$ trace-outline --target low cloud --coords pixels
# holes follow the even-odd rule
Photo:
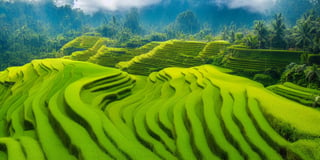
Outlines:
[[[116,10],[129,8],[133,7],[140,8],[151,5],[161,2],[161,0],[103,0],[105,1],[99,0],[76,0],[78,1],[74,1],[72,5],[73,8],[78,8],[84,11],[84,12],[91,13],[95,12],[99,10],[109,10],[113,11]],[[64,0],[59,0],[62,1]]]
[[[234,9],[239,8],[243,8],[248,10],[252,12],[264,13],[271,9],[273,7],[274,7],[276,0],[213,0],[213,2],[219,6],[226,6],[229,8]]]
[[[92,13],[96,12],[100,10],[109,10],[113,11],[117,10],[130,8],[134,7],[136,8],[140,8],[160,3],[160,2],[164,0],[51,0],[55,3],[54,4],[60,7],[60,6],[69,5],[73,8],[76,9],[80,9],[87,13]],[[31,3],[42,3],[40,2],[51,1],[49,0],[0,0],[0,1],[13,2],[18,2],[16,1]]]
[[[100,10],[107,10],[112,11],[131,8],[133,7],[137,8],[141,8],[152,5],[158,4],[161,2],[164,4],[180,2],[183,3],[187,3],[194,6],[200,3],[205,3],[210,1],[215,4],[219,6],[226,6],[231,9],[242,8],[246,9],[252,12],[264,13],[273,7],[277,0],[0,0],[1,1],[13,2],[16,1],[22,1],[30,3],[39,3],[47,1],[52,1],[58,6],[70,5],[73,9],[80,9],[89,14],[96,12]],[[168,8],[171,9],[173,8]]]

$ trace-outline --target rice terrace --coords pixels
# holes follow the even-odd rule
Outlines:
[[[320,2],[316,0],[297,0],[295,4],[288,0],[249,0],[245,1],[233,0],[227,2],[199,0],[177,1],[159,0],[106,2],[81,0],[77,1],[50,1],[0,0],[0,115],[0,160],[155,160],[159,159],[174,160],[320,160]],[[287,10],[287,6],[292,7],[295,11]]]

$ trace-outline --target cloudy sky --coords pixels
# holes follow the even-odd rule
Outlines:
[[[248,11],[257,12],[264,13],[264,12],[273,7],[276,1],[277,0],[214,0],[213,2],[218,5],[224,5],[232,9],[235,8],[244,8],[250,10]]]
[[[246,9],[252,12],[264,13],[264,12],[273,7],[276,0],[52,0],[57,6],[70,5],[74,8],[80,9],[88,13],[93,13],[100,10],[109,10],[113,11],[121,9],[131,8],[132,7],[141,8],[162,3],[163,4],[170,3],[170,1],[179,1],[188,2],[192,4],[196,2],[199,3],[199,1],[204,2],[210,2],[212,5],[225,6],[231,9],[242,8]],[[29,3],[37,3],[49,0],[1,0],[4,1],[25,1]]]

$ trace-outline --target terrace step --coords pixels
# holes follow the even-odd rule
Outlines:
[[[157,159],[228,159],[232,160],[253,159],[315,159],[319,153],[318,137],[320,136],[320,112],[281,97],[265,89],[261,84],[242,77],[234,76],[221,72],[212,65],[205,65],[189,68],[171,67],[152,73],[147,77],[143,76],[131,75],[117,69],[104,67],[90,63],[60,59],[49,59],[45,60],[36,60],[22,67],[10,68],[0,73],[0,93],[7,94],[0,99],[0,158],[17,159],[65,159],[69,160],[82,159],[137,159],[142,160]],[[302,98],[309,97],[302,87],[293,87],[297,95]],[[289,141],[290,137],[282,132],[285,126],[288,131],[284,133],[299,133],[294,135],[299,141]]]
[[[257,71],[255,72],[261,71],[265,71],[266,69],[275,68],[280,68],[278,69],[284,68],[287,64],[288,66],[287,62],[281,61],[270,61],[270,62],[266,60],[267,61],[259,60],[243,59],[241,58],[229,57],[225,63],[224,64],[225,67],[230,68],[236,70],[240,70],[247,71],[245,70],[252,71]]]
[[[320,96],[320,91],[299,86],[289,82],[285,82],[284,84],[278,85],[274,85],[267,88],[269,89],[275,93],[282,96],[300,103],[304,105],[310,106],[314,106],[316,103],[315,101],[316,97]]]

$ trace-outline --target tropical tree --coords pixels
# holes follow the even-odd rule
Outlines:
[[[296,43],[295,43],[297,47],[302,47],[304,51],[308,51],[310,48],[312,43],[313,37],[313,35],[312,35],[315,29],[315,28],[312,23],[312,16],[307,16],[309,17],[304,17],[304,18],[299,20],[297,25],[298,26],[294,27],[294,31],[293,35],[294,35]]]
[[[314,82],[318,82],[316,81],[320,82],[320,71],[318,70],[318,66],[315,64],[314,63],[312,67],[310,67],[304,71],[305,73],[305,75],[307,82],[311,83]]]
[[[269,33],[264,21],[255,21],[254,28],[254,33],[256,34],[258,42],[258,48],[266,48],[267,41],[268,39]]]
[[[236,39],[235,35],[236,27],[235,25],[231,25],[229,29],[230,31],[229,37],[228,38],[229,42],[233,43],[233,41],[234,43]]]
[[[228,31],[228,27],[226,26],[224,26],[221,32],[221,36],[222,40],[227,40],[228,38],[229,32]]]
[[[207,38],[208,34],[210,37],[212,34],[211,26],[210,28],[208,25],[204,25],[200,31],[196,34],[195,35],[196,39],[199,40],[209,40],[207,39],[208,37]]]
[[[142,29],[140,25],[140,22],[138,10],[136,8],[132,8],[134,9],[131,9],[129,13],[126,16],[124,23],[124,27],[125,27],[131,31],[133,33],[137,34],[142,32]]]
[[[221,31],[220,35],[222,40],[227,40],[232,43],[236,41],[236,26],[233,24],[229,25],[231,26],[224,25]]]
[[[6,48],[7,50],[9,46],[9,42],[8,40],[11,35],[10,36],[9,26],[7,25],[4,25],[0,26],[0,52],[2,52],[6,50]]]
[[[284,49],[286,47],[286,43],[287,43],[285,39],[286,25],[285,27],[284,19],[281,13],[275,15],[271,25],[271,46],[275,48],[280,48]]]
[[[246,45],[247,46],[251,48],[251,49],[255,49],[259,48],[259,41],[256,35],[248,34],[244,39],[244,41]]]
[[[314,28],[312,35],[313,35],[312,44],[312,52],[315,53],[320,53],[320,17],[317,17],[313,22],[312,24]]]
[[[183,12],[178,15],[176,19],[175,24],[176,29],[181,31],[182,33],[189,34],[193,34],[199,32],[200,28],[200,25],[196,16],[192,11],[188,10],[188,11]]]

